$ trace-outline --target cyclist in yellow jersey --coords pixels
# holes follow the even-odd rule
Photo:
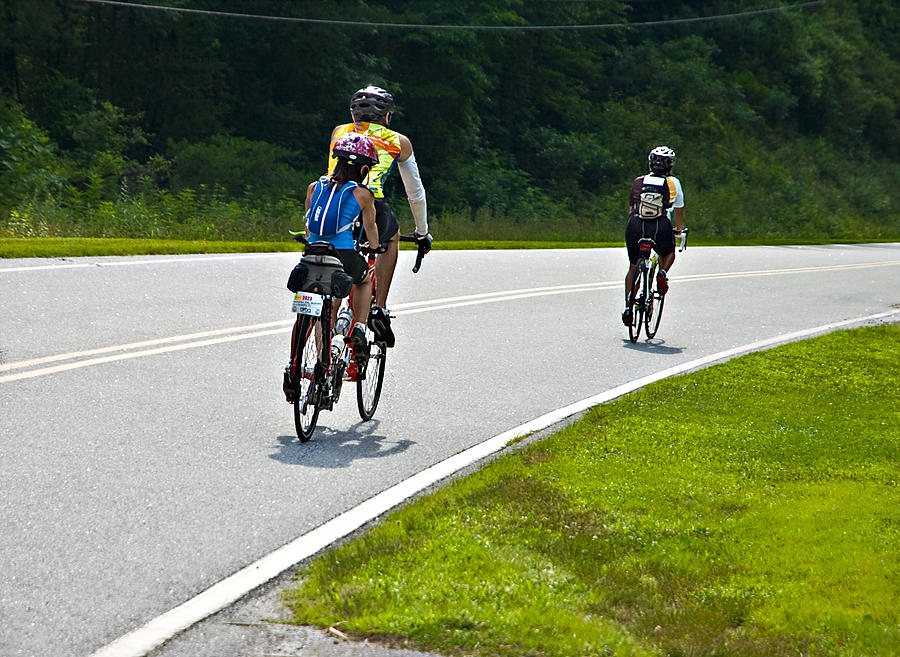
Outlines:
[[[366,135],[375,146],[378,154],[378,162],[372,167],[368,184],[375,197],[376,222],[381,241],[387,249],[377,256],[375,268],[377,282],[375,302],[378,307],[369,318],[374,331],[386,340],[388,346],[393,346],[394,340],[386,304],[398,253],[399,223],[384,197],[384,183],[396,165],[403,183],[414,220],[416,240],[426,253],[430,250],[433,239],[428,230],[426,195],[419,173],[412,145],[406,136],[389,128],[395,104],[392,95],[382,88],[369,86],[354,93],[350,101],[351,123],[339,125],[332,132],[329,150],[329,173],[337,163],[331,152],[337,139],[346,134],[355,133]],[[367,239],[362,234],[360,241]]]

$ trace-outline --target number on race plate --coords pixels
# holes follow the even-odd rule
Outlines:
[[[292,312],[295,313],[313,316],[320,316],[322,309],[324,300],[323,296],[317,294],[306,292],[299,292],[295,294],[292,305]]]

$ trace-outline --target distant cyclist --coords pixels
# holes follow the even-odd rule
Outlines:
[[[675,159],[675,152],[667,146],[658,146],[649,153],[648,160],[650,173],[633,179],[629,200],[629,220],[625,232],[626,244],[630,265],[625,280],[625,310],[622,314],[622,321],[626,326],[632,323],[631,309],[628,303],[634,272],[639,256],[639,240],[643,237],[651,237],[655,242],[655,249],[659,256],[659,269],[657,275],[657,289],[664,294],[669,290],[667,274],[675,261],[675,233],[684,229],[684,197],[680,180],[671,174]],[[671,220],[673,213],[675,222],[674,230]]]
[[[380,233],[375,220],[376,214],[373,193],[365,185],[377,160],[377,152],[371,140],[360,134],[347,134],[337,139],[331,148],[336,163],[329,175],[320,178],[309,185],[306,198],[306,226],[309,243],[327,242],[333,245],[346,273],[352,277],[354,285],[353,308],[355,323],[348,331],[355,348],[363,349],[367,344],[365,329],[371,301],[371,281],[366,260],[356,249],[357,241],[353,234],[353,229],[360,218],[371,245],[378,246]]]
[[[385,252],[377,256],[375,270],[377,280],[376,305],[371,324],[374,332],[390,346],[395,345],[387,309],[387,299],[398,255],[399,222],[384,197],[384,183],[396,164],[403,183],[415,224],[415,238],[426,254],[430,249],[433,241],[428,229],[426,196],[410,139],[389,127],[395,105],[393,96],[381,87],[369,86],[355,92],[350,100],[351,123],[336,126],[331,135],[329,171],[335,167],[334,149],[338,140],[349,134],[364,134],[371,140],[377,151],[377,161],[372,168],[368,184],[375,197],[376,221],[380,238],[386,245]],[[370,234],[362,239],[374,244]]]

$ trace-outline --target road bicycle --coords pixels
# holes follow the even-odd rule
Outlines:
[[[644,237],[638,241],[639,255],[631,283],[628,306],[631,312],[631,321],[628,326],[630,342],[636,343],[643,328],[648,339],[654,338],[658,331],[665,301],[665,293],[659,291],[657,285],[658,254],[654,250],[655,242],[652,238]],[[687,248],[688,228],[684,228],[677,234],[680,239],[679,253]]]
[[[311,269],[313,282],[304,282],[303,289],[295,293],[291,309],[297,316],[292,334],[291,359],[285,373],[285,394],[292,405],[296,431],[301,443],[310,440],[316,427],[320,411],[333,409],[340,399],[344,382],[355,382],[358,414],[363,421],[372,420],[380,399],[385,372],[387,344],[383,336],[377,336],[371,327],[365,327],[366,345],[357,351],[350,339],[351,329],[354,325],[352,310],[354,290],[350,287],[349,295],[339,294],[330,283],[338,272],[343,273],[343,268],[338,258],[323,247],[314,255],[308,246],[298,267],[305,264],[307,280]],[[374,248],[362,244],[359,249],[366,257],[372,281],[370,316],[375,307],[376,282],[374,267],[376,255],[384,251],[384,244]],[[344,318],[343,332],[333,333],[334,306],[339,308],[338,323]],[[424,253],[424,247],[421,243],[413,271],[419,271]],[[400,241],[416,241],[414,235],[400,235]],[[294,237],[299,241],[306,242],[303,237]]]

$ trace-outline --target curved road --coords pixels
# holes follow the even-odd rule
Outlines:
[[[436,462],[541,415],[647,375],[750,343],[825,324],[887,312],[900,308],[900,244],[809,247],[692,247],[678,258],[658,339],[631,345],[620,321],[625,249],[430,253],[419,275],[409,273],[413,253],[402,252],[391,295],[398,346],[389,353],[388,377],[376,419],[359,423],[352,394],[346,394],[335,412],[322,414],[319,429],[310,444],[299,444],[280,387],[291,321],[285,280],[298,255],[278,254],[0,261],[0,608],[0,656],[85,656],[179,605],[261,557]]]

